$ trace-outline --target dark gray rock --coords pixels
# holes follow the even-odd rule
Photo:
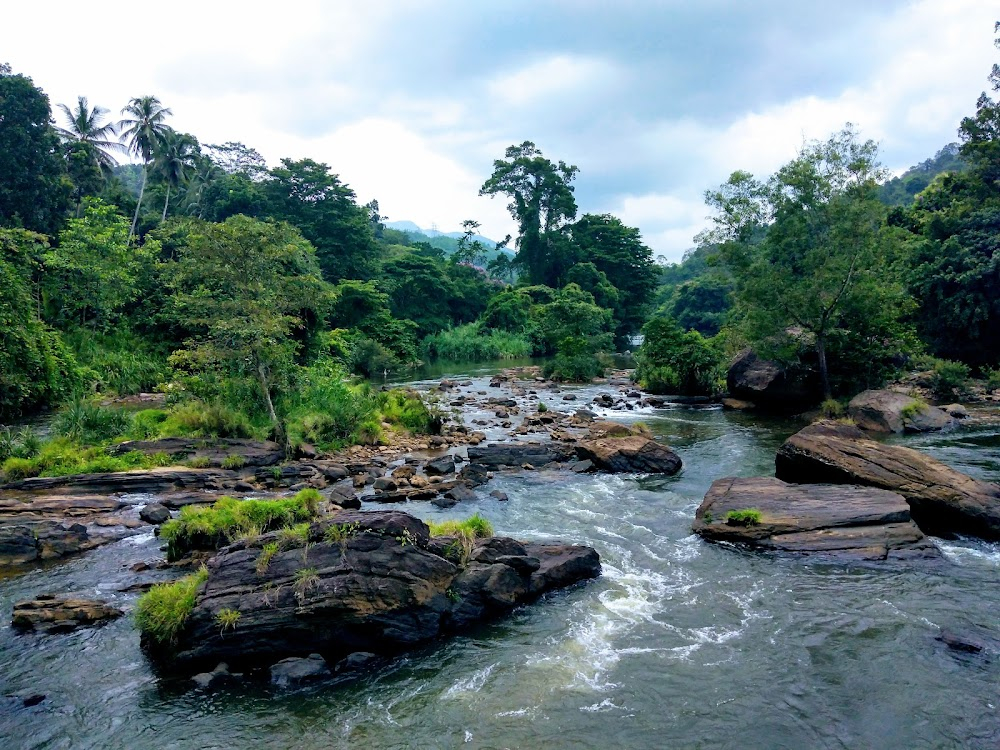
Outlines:
[[[509,500],[507,493],[499,490],[494,490],[490,492],[490,495],[499,501],[504,502]]]
[[[553,443],[495,443],[487,445],[473,446],[468,447],[468,455],[470,462],[477,463],[492,468],[499,466],[521,466],[527,463],[537,467],[548,463],[566,461],[574,457],[574,447]]]
[[[453,456],[448,455],[428,462],[424,467],[425,473],[429,476],[440,476],[454,473],[456,469],[455,461]]]
[[[599,575],[600,559],[592,548],[561,544],[523,545],[513,540],[494,539],[477,542],[470,557],[476,557],[464,568],[448,558],[443,537],[431,540],[424,522],[399,512],[343,512],[311,527],[309,549],[285,549],[274,554],[265,570],[259,573],[256,563],[268,535],[224,549],[208,563],[209,576],[186,623],[173,645],[158,644],[143,636],[143,643],[151,655],[186,669],[219,662],[257,666],[281,659],[320,653],[331,659],[359,652],[390,654],[462,629],[472,623],[502,615],[548,591]],[[215,618],[221,609],[232,609],[242,614],[235,629],[222,633]],[[333,524],[350,529],[348,537],[328,542],[326,529]]]
[[[160,525],[170,519],[170,512],[165,506],[159,503],[149,503],[140,510],[139,515],[142,520],[153,525]]]
[[[377,491],[395,491],[398,487],[396,482],[392,478],[386,477],[380,477],[374,481],[373,488]]]
[[[477,463],[470,463],[464,467],[459,473],[459,479],[473,487],[483,485],[487,483],[489,479],[489,471],[487,466]]]
[[[816,376],[812,372],[792,373],[776,362],[762,359],[750,350],[744,350],[731,365],[727,375],[727,385],[730,395],[737,399],[752,402],[759,407],[785,411],[795,410],[817,402],[821,396]]]
[[[576,473],[587,473],[595,470],[594,462],[588,459],[587,460],[577,461],[570,465],[570,470]]]
[[[941,430],[954,424],[952,417],[943,410],[929,405],[913,397],[893,391],[885,390],[867,390],[854,397],[849,403],[848,414],[859,428],[870,432],[885,433],[924,432]]]
[[[598,470],[616,473],[646,473],[675,474],[681,469],[682,463],[680,457],[669,448],[641,435],[634,435],[627,437],[616,437],[585,441],[577,445],[577,453],[582,460],[591,461]]]
[[[326,662],[321,655],[315,653],[303,658],[295,657],[284,659],[271,666],[270,671],[271,683],[279,687],[287,687],[321,679],[331,676],[331,672]]]

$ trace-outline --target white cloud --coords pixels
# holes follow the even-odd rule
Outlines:
[[[613,84],[620,74],[614,65],[600,59],[575,56],[557,55],[530,64],[514,72],[501,74],[490,81],[487,86],[490,95],[502,105],[520,107],[538,104],[550,98],[563,99],[575,95],[584,90],[596,91]]]

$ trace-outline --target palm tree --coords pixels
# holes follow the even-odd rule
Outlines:
[[[127,153],[126,147],[118,141],[110,139],[117,134],[117,123],[103,121],[109,110],[98,105],[90,109],[87,97],[79,96],[76,108],[72,110],[65,104],[58,105],[66,117],[67,128],[56,127],[57,132],[65,141],[83,143],[93,152],[97,165],[104,171],[109,171],[118,163],[110,152]]]
[[[151,95],[131,99],[128,105],[122,111],[122,115],[129,115],[119,123],[120,140],[127,145],[129,152],[142,159],[143,164],[141,186],[135,213],[129,235],[130,239],[134,235],[146,185],[148,168],[154,153],[168,127],[165,123],[166,118],[172,114],[171,109],[162,107],[159,99]]]
[[[168,127],[164,131],[160,140],[155,149],[154,156],[153,171],[162,178],[166,186],[166,195],[161,221],[166,219],[172,189],[179,189],[187,180],[189,173],[194,169],[195,159],[199,152],[198,141],[192,135],[180,133]]]

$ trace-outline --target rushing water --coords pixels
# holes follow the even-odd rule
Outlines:
[[[677,449],[686,464],[678,477],[662,479],[538,472],[499,476],[484,489],[502,489],[511,499],[503,504],[485,495],[475,506],[500,532],[528,539],[557,538],[594,545],[603,558],[603,577],[519,610],[498,624],[418,650],[359,680],[283,692],[255,683],[207,693],[157,678],[139,651],[137,635],[128,619],[71,634],[44,637],[15,635],[5,623],[0,630],[0,692],[44,692],[48,699],[32,709],[0,703],[0,748],[433,748],[465,745],[481,748],[992,748],[1000,746],[1000,670],[995,657],[962,656],[934,641],[939,629],[976,627],[999,637],[1000,547],[973,541],[940,542],[946,561],[939,564],[883,565],[834,564],[749,553],[704,543],[688,532],[695,509],[713,478],[771,474],[775,450],[796,425],[759,421],[713,408],[674,408],[631,413]],[[157,542],[147,534],[0,583],[0,616],[8,624],[12,601],[44,592],[75,592],[131,606],[136,594],[118,591],[137,580],[129,565],[158,558]],[[975,476],[1000,480],[1000,430],[978,429],[908,441]],[[416,502],[406,509],[425,518],[468,515],[468,504],[444,512]],[[577,402],[548,401],[551,408],[577,407],[594,391],[584,388]]]

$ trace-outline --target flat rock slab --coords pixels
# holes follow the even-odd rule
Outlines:
[[[31,523],[12,523],[0,524],[0,566],[15,566],[69,556],[123,538],[133,532],[122,525],[96,531],[81,523],[45,520]]]
[[[34,600],[15,603],[12,620],[13,627],[19,630],[49,633],[67,632],[82,626],[89,626],[120,617],[125,613],[101,600],[91,600],[62,597],[51,595],[42,595]]]
[[[940,553],[911,520],[909,504],[899,494],[874,488],[844,485],[815,484],[805,485],[789,484],[775,478],[724,478],[713,483],[697,512],[693,530],[707,540],[740,543],[767,550],[875,560],[914,558],[939,558]],[[749,526],[726,522],[727,513],[747,509],[759,510],[761,522]]]
[[[200,489],[217,482],[236,479],[237,475],[231,471],[217,469],[169,468],[158,468],[149,470],[74,475],[58,477],[35,477],[17,481],[0,486],[1,490],[17,490],[29,492],[51,492],[73,494],[85,493],[102,494],[127,493],[158,493],[181,489]]]
[[[1000,539],[1000,486],[974,479],[918,451],[904,447],[884,444],[867,439],[857,428],[837,423],[820,423],[806,428],[795,434],[782,445],[776,456],[776,476],[786,481],[800,483],[837,483],[863,485],[897,492],[907,500],[914,520],[925,533],[940,535],[963,533],[990,539]]]
[[[682,468],[682,462],[679,456],[668,447],[643,436],[634,435],[626,437],[613,437],[582,442],[577,447],[577,453],[582,460],[591,462],[597,470],[618,473],[653,473],[674,475]]]
[[[518,467],[528,463],[534,466],[542,466],[550,463],[570,460],[574,455],[574,447],[553,443],[496,443],[487,445],[471,446],[467,449],[470,462],[483,465],[489,468],[504,466]]]
[[[149,441],[126,441],[109,449],[114,454],[119,455],[132,451],[138,451],[146,454],[165,453],[175,459],[188,459],[196,457],[206,460],[209,466],[222,466],[223,462],[232,455],[242,457],[244,466],[271,466],[282,462],[285,458],[285,452],[279,444],[273,442],[226,438],[190,438],[172,437]]]
[[[39,495],[21,492],[15,493],[11,492],[0,498],[0,521],[7,518],[22,519],[29,517],[45,518],[50,517],[62,518],[87,516],[97,513],[108,513],[117,511],[129,505],[119,499],[103,495],[88,494],[78,495]]]

